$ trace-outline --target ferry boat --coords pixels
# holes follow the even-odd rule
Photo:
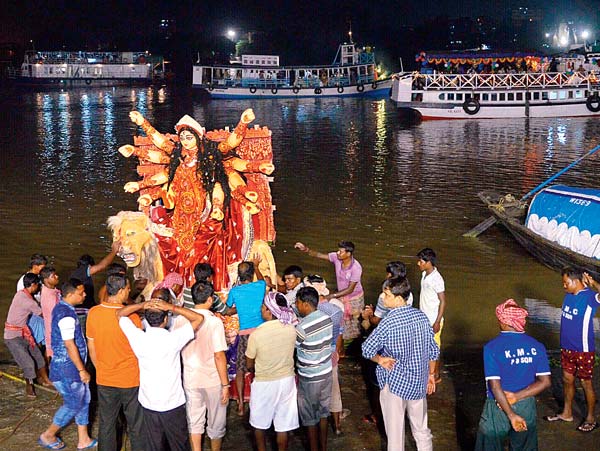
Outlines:
[[[153,81],[154,69],[157,59],[152,57],[146,52],[94,52],[72,51],[27,51],[20,69],[8,74],[13,79],[19,84],[42,85],[108,85],[134,83],[146,84]]]
[[[600,115],[600,80],[595,73],[584,74],[576,72],[571,74],[561,73],[474,74],[422,74],[416,73],[397,74],[393,84],[391,98],[401,108],[408,108],[416,111],[425,119],[452,119],[534,117],[556,117]]]
[[[331,97],[355,97],[360,96],[380,98],[388,98],[392,84],[392,78],[379,78],[373,50],[369,48],[359,48],[353,43],[340,45],[333,64],[329,65],[286,67],[279,65],[279,56],[271,55],[242,55],[241,64],[215,65],[206,66],[200,65],[193,65],[193,86],[207,92],[212,98],[221,99]]]
[[[416,61],[422,66],[420,72],[404,73],[395,76],[391,97],[400,107],[415,110],[425,119],[451,119],[586,116],[600,114],[599,81],[594,71],[578,64],[573,71],[574,62],[569,63],[560,57],[553,58],[536,53],[505,52],[473,50],[464,52],[434,53],[422,52],[416,56]]]

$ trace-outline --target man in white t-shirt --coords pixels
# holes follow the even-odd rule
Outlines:
[[[181,369],[180,356],[182,348],[195,337],[195,332],[205,320],[203,316],[191,310],[162,301],[153,300],[139,304],[129,305],[116,311],[120,326],[138,360],[140,372],[140,385],[138,399],[144,411],[143,427],[146,438],[146,451],[159,451],[164,449],[165,440],[172,451],[190,451],[190,439],[188,432],[185,405],[186,401],[181,379]],[[170,331],[166,329],[168,321],[167,312],[169,311],[182,316],[190,322],[176,330]],[[127,316],[143,309],[148,326],[145,332],[138,328]]]
[[[209,310],[213,304],[214,298],[214,288],[209,282],[196,282],[191,289],[192,298],[194,303],[193,311],[203,316],[205,321],[195,334],[195,338],[186,345],[181,352],[183,364],[183,383],[186,399],[186,410],[191,441],[193,451],[201,451],[202,433],[206,432],[211,441],[211,451],[217,451],[221,449],[222,441],[226,431],[227,407],[229,399],[229,383],[227,371],[227,360],[225,354],[227,347],[223,322]],[[179,315],[174,321],[174,331],[186,325],[188,321]]]
[[[446,306],[445,287],[444,279],[437,269],[436,264],[436,253],[430,248],[423,248],[417,255],[418,260],[417,265],[422,272],[419,309],[425,313],[428,318],[433,329],[435,340],[441,350],[441,334],[444,324],[444,314]],[[435,363],[435,377],[436,383],[441,383],[440,366],[440,358]]]

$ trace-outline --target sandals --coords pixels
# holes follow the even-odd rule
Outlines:
[[[573,422],[573,418],[572,417],[567,419],[560,416],[560,414],[554,414],[556,415],[545,416],[542,418],[546,421],[551,422],[563,421],[564,422]]]
[[[56,441],[52,443],[45,443],[41,438],[38,438],[38,444],[42,447],[47,449],[58,450],[64,449],[66,446],[64,442],[59,438],[56,438]]]
[[[596,421],[592,422],[588,422],[584,421],[576,428],[576,430],[584,433],[588,433],[593,431],[599,427],[599,425]]]

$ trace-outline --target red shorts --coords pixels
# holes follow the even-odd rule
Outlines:
[[[564,371],[577,377],[582,380],[592,380],[593,370],[595,360],[595,352],[579,352],[565,349],[561,349],[561,366]]]

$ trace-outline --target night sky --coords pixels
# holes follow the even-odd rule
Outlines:
[[[382,47],[397,48],[402,44],[398,42],[398,30],[403,26],[419,25],[425,20],[441,15],[452,17],[485,15],[497,18],[504,16],[510,7],[526,6],[543,9],[549,26],[568,19],[585,22],[593,29],[600,29],[600,0],[509,0],[503,1],[473,0],[367,1],[348,0],[343,2],[330,0],[289,2],[257,0],[249,1],[220,1],[184,0],[168,2],[155,0],[133,0],[117,2],[89,0],[79,1],[4,0],[1,13],[5,17],[0,28],[0,42],[14,42],[27,46],[32,38],[37,49],[57,49],[76,46],[110,46],[123,50],[139,50],[156,36],[160,18],[176,18],[178,31],[185,35],[222,36],[229,26],[241,31],[258,30],[266,32],[276,45],[289,47],[295,41],[312,41],[332,53],[346,36],[348,19],[352,20],[355,41]]]

